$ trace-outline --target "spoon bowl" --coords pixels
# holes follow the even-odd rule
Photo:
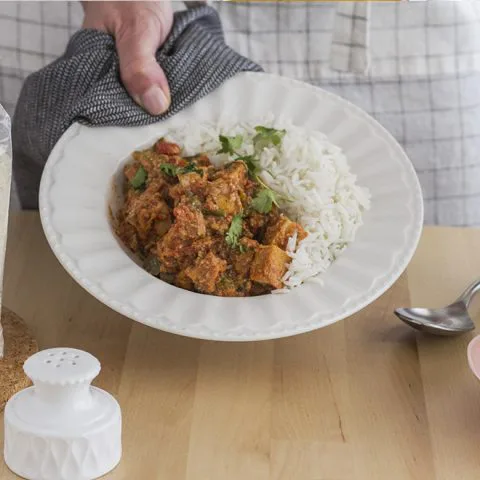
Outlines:
[[[401,308],[396,310],[395,313],[400,319],[412,327],[420,331],[440,335],[449,336],[458,335],[468,331],[473,330],[475,326],[469,315],[468,311],[465,305],[461,302],[457,302],[441,309],[415,308]]]
[[[458,335],[473,330],[475,325],[470,316],[468,311],[468,307],[473,297],[480,289],[480,278],[469,286],[455,302],[445,307],[436,309],[422,308],[400,308],[395,310],[395,314],[403,321],[410,326],[420,331],[437,335],[450,336]]]

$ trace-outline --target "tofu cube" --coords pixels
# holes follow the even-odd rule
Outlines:
[[[275,245],[268,245],[266,246],[260,246],[256,252],[250,271],[250,279],[255,282],[266,285],[268,285],[276,289],[283,288],[282,278],[286,272],[291,259],[284,251]]]
[[[208,184],[205,206],[209,211],[220,211],[227,215],[234,215],[238,213],[242,210],[242,203],[236,187],[233,185],[221,179],[218,179]]]
[[[307,233],[299,224],[292,221],[284,215],[281,215],[276,223],[268,227],[266,231],[264,240],[266,244],[275,245],[284,250],[286,250],[289,238],[293,236],[296,231],[297,233],[297,244],[307,236]]]
[[[218,257],[210,251],[205,257],[198,259],[193,267],[190,267],[185,270],[185,274],[190,278],[198,291],[206,293],[214,293],[216,285],[227,268],[227,262],[224,260]]]

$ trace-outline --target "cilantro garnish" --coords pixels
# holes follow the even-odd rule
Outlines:
[[[179,172],[180,168],[176,165],[168,163],[164,163],[160,165],[160,170],[164,173],[169,176],[177,176]]]
[[[143,188],[147,179],[147,173],[143,166],[140,166],[137,170],[134,176],[130,181],[131,186],[135,189],[137,190]]]
[[[237,135],[233,137],[231,137],[220,135],[219,138],[222,148],[217,153],[224,153],[232,155],[236,154],[236,150],[241,147],[243,141],[243,137],[241,135]]]
[[[202,176],[203,176],[204,173],[203,170],[199,169],[194,163],[189,163],[187,166],[180,169],[179,174],[196,173]]]
[[[285,134],[286,134],[286,130],[279,130],[262,126],[256,126],[255,129],[257,133],[253,139],[254,148],[256,152],[260,152],[267,147],[272,146],[270,145],[276,146],[280,145]]]
[[[226,153],[234,156],[233,161],[242,161],[245,165],[251,178],[257,181],[263,187],[256,195],[252,201],[251,207],[260,213],[269,213],[274,205],[278,206],[278,201],[279,195],[272,190],[263,182],[259,176],[262,170],[258,156],[263,149],[272,146],[279,146],[287,130],[279,130],[262,126],[255,126],[256,134],[253,139],[254,147],[256,154],[242,156],[235,152],[241,146],[243,139],[241,135],[230,137],[220,135],[219,140],[222,147],[218,153]],[[234,224],[235,216],[227,235],[227,243],[232,246],[239,239],[229,234],[231,229],[237,225]],[[241,233],[241,218],[240,216],[239,224]]]
[[[167,175],[172,177],[184,174],[191,173],[196,173],[203,176],[203,170],[199,169],[193,162],[184,167],[180,167],[176,165],[168,163],[160,164],[161,171]]]
[[[259,173],[260,173],[261,169],[259,162],[259,160],[252,155],[249,155],[245,156],[241,156],[235,159],[237,161],[242,161],[246,166],[251,177],[255,178]]]
[[[272,190],[268,188],[264,188],[258,192],[255,196],[252,201],[252,206],[257,212],[265,214],[270,212],[274,204],[278,207],[278,195]]]
[[[243,230],[243,220],[241,214],[236,214],[233,218],[228,231],[225,237],[226,243],[231,247],[236,247]]]

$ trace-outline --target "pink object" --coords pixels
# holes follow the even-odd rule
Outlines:
[[[477,335],[470,341],[467,350],[468,361],[470,368],[476,377],[480,380],[480,335]]]

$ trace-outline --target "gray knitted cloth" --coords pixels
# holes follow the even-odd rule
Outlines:
[[[63,56],[51,64],[27,78],[22,90],[13,119],[12,137],[13,143],[13,171],[21,206],[25,209],[37,209],[39,184],[44,165],[54,145],[70,125],[76,122],[96,126],[136,126],[150,124],[168,118],[214,90],[226,80],[241,71],[262,71],[258,65],[238,54],[226,45],[219,17],[215,10],[207,6],[203,6],[175,14],[173,29],[166,42],[158,51],[156,56],[168,79],[172,98],[171,108],[161,116],[151,116],[139,107],[130,97],[120,81],[118,56],[113,38],[107,34],[91,30],[81,30],[72,37]]]

